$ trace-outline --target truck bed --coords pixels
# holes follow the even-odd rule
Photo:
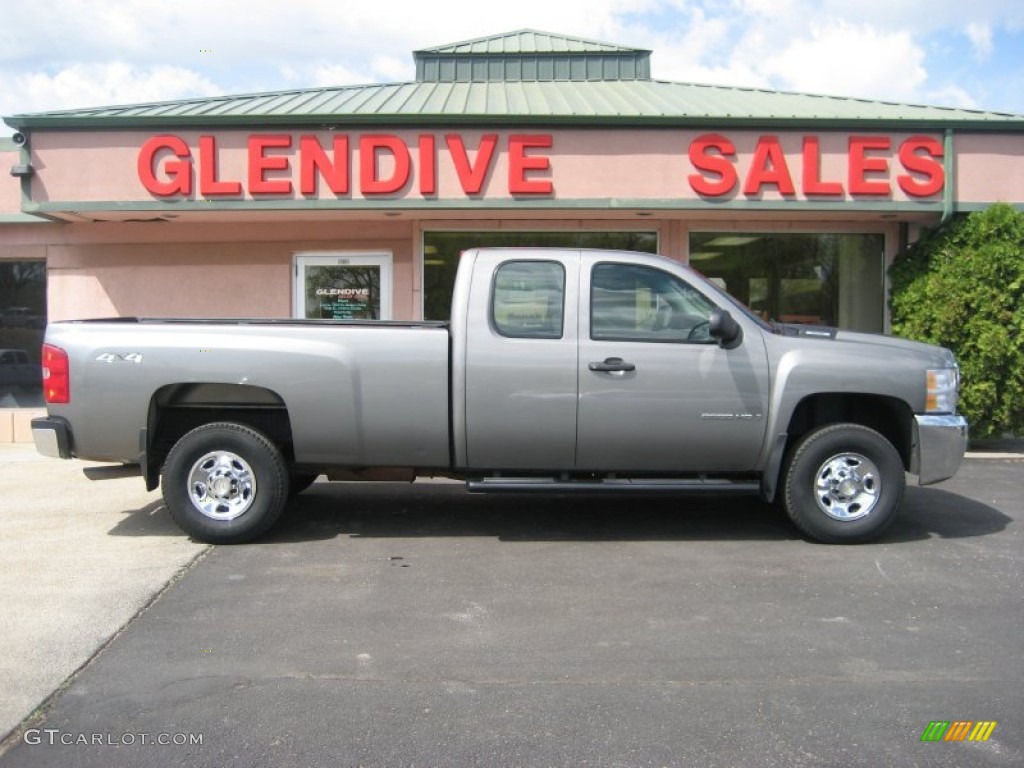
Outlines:
[[[108,320],[69,321],[51,324],[47,341],[67,350],[71,361],[72,403],[52,409],[76,425],[74,454],[104,460],[136,462],[139,457],[139,424],[159,429],[150,418],[156,407],[177,413],[215,406],[219,402],[244,403],[250,410],[285,408],[288,415],[295,463],[355,467],[381,465],[419,467],[449,466],[449,333],[444,323],[268,319],[202,319],[119,318]]]

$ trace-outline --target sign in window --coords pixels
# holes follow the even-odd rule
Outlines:
[[[307,319],[353,320],[391,320],[391,306],[392,258],[390,254],[306,253],[296,255],[295,317]]]

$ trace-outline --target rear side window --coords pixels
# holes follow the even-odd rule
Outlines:
[[[565,287],[565,272],[563,266],[557,262],[535,261],[509,261],[500,265],[495,274],[492,296],[491,317],[493,326],[498,333],[506,337],[521,338],[556,339],[562,337]]]

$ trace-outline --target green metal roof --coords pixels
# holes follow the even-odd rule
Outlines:
[[[646,80],[650,78],[650,51],[584,39],[526,29],[502,35],[485,37],[414,52],[417,82],[467,82],[484,81],[488,82],[582,80],[604,81],[613,80]]]
[[[316,88],[121,106],[110,106],[15,115],[4,120],[15,129],[56,128],[60,129],[306,126],[471,124],[613,126],[676,126],[852,128],[887,128],[934,131],[947,127],[1019,131],[1024,129],[1024,115],[742,88],[650,80],[644,72],[649,51],[523,29],[509,34],[476,39],[416,52],[417,78],[416,82]]]
[[[15,129],[48,128],[124,128],[169,126],[294,125],[477,123],[609,125],[790,125],[871,123],[914,126],[967,126],[1024,129],[1024,116],[962,109],[911,105],[753,89],[639,80],[635,81],[463,82],[430,82],[336,87],[36,113],[5,118]]]
[[[531,29],[523,29],[508,33],[472,39],[417,51],[413,54],[525,54],[548,53],[622,53],[651,52],[645,49],[639,49],[577,37],[549,33]]]

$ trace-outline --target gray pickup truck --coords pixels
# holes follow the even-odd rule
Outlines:
[[[462,254],[449,323],[270,320],[169,320],[130,318],[54,323],[47,328],[43,362],[48,416],[32,423],[37,450],[46,455],[118,462],[115,472],[139,472],[151,490],[161,484],[166,507],[179,526],[198,540],[223,543],[248,541],[270,529],[290,499],[322,474],[333,480],[406,480],[436,475],[465,479],[470,492],[750,493],[781,502],[794,524],[810,539],[833,543],[861,542],[877,536],[897,513],[908,470],[926,485],[954,475],[966,450],[967,423],[957,415],[958,369],[951,351],[927,344],[825,328],[768,324],[690,268],[663,258],[625,252],[541,249],[475,249]]]

